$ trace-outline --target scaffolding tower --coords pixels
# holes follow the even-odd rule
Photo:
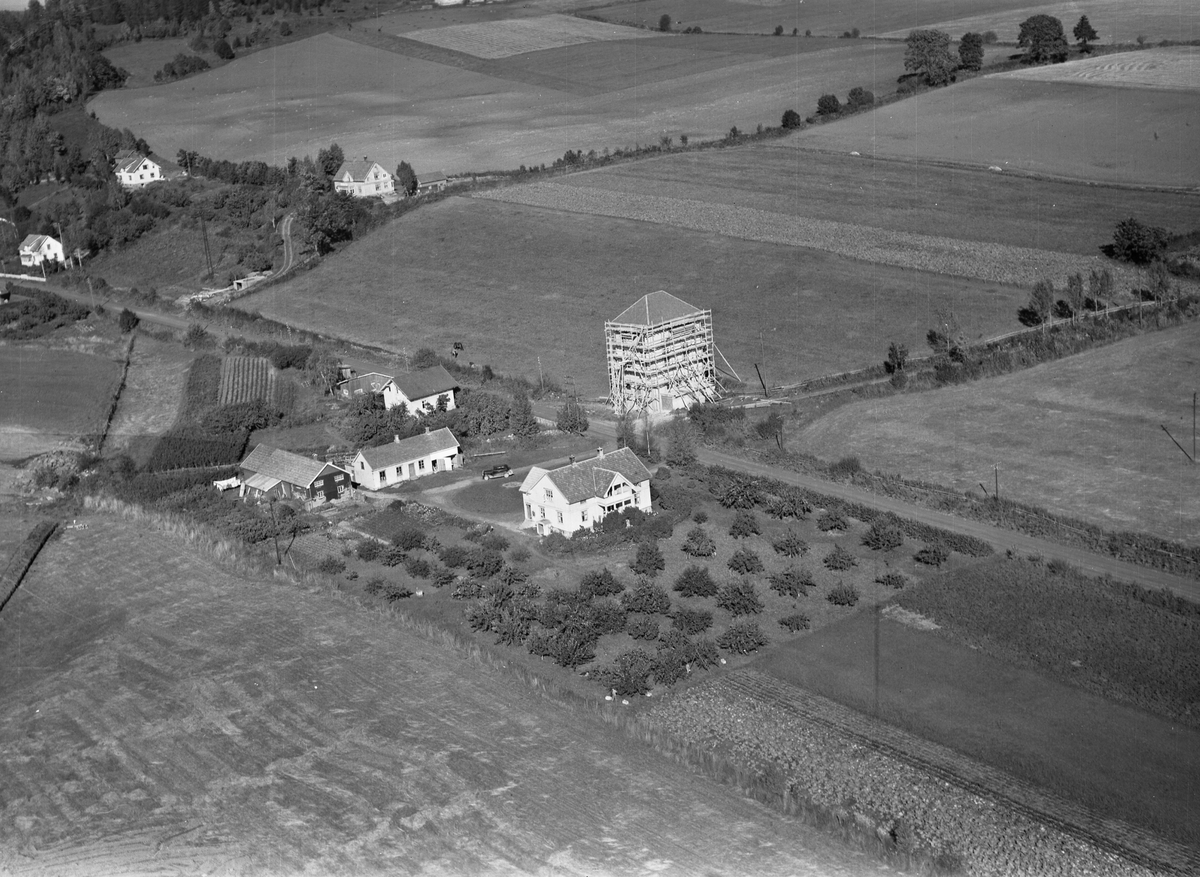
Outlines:
[[[662,412],[715,400],[720,392],[715,361],[711,310],[699,309],[660,289],[644,297],[621,313],[616,319],[605,323],[605,329],[610,388],[609,404],[618,412]]]

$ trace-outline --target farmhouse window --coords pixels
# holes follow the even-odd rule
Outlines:
[[[418,463],[418,469],[422,471],[425,470],[426,466],[425,464],[425,460],[419,460]]]
[[[386,469],[382,469],[379,474],[379,482],[381,485],[387,483],[388,478]]]
[[[364,461],[360,460],[359,467],[360,465],[360,469],[364,469],[365,471],[366,466]]]
[[[545,517],[546,519],[546,510],[543,506],[541,509],[540,507],[540,517],[544,519]]]
[[[588,524],[588,511],[584,508],[581,512],[581,523]]]
[[[557,519],[558,523],[562,524],[564,522],[564,518],[563,514],[560,510],[557,514]]]
[[[546,501],[553,501],[553,490],[548,488],[544,490],[544,497]]]

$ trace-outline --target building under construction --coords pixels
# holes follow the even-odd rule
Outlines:
[[[711,310],[699,309],[660,289],[647,295],[621,313],[616,319],[605,323],[605,329],[610,388],[609,404],[618,412],[661,412],[715,400],[720,391],[715,360]]]

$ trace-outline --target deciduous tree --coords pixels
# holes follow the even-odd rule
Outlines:
[[[951,81],[956,66],[956,62],[950,48],[950,38],[948,34],[934,29],[917,29],[911,31],[906,41],[905,70],[911,73],[920,74],[929,85],[936,86],[945,85]]]
[[[328,149],[322,149],[318,151],[317,162],[317,167],[324,176],[329,177],[333,177],[344,162],[344,153],[340,146],[334,141]]]
[[[834,94],[825,94],[820,97],[817,104],[818,114],[824,116],[837,115],[841,110],[841,103],[838,97]]]
[[[781,126],[786,129],[798,128],[801,124],[802,120],[798,112],[792,108],[784,112],[781,122]]]
[[[1161,227],[1145,225],[1133,217],[1118,223],[1114,231],[1113,242],[1113,255],[1118,259],[1136,264],[1148,264],[1161,256],[1169,238],[1169,233]]]
[[[587,431],[589,424],[587,414],[577,400],[570,397],[558,411],[556,423],[559,430],[570,434],[581,435]]]
[[[981,69],[984,56],[984,40],[981,34],[974,32],[967,32],[961,39],[958,50],[959,54],[960,65],[964,70],[977,71]]]
[[[663,14],[659,20],[659,30],[663,32],[668,32],[671,30],[672,22],[671,16],[667,14]]]
[[[1051,15],[1039,14],[1030,17],[1021,23],[1018,39],[1018,46],[1027,47],[1026,59],[1029,63],[1038,64],[1063,61],[1067,58],[1068,46],[1061,21]]]
[[[397,191],[407,195],[411,195],[415,193],[417,189],[418,179],[413,168],[405,161],[401,161],[397,168],[395,176],[395,186]]]

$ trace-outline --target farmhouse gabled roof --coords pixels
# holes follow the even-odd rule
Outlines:
[[[364,182],[372,169],[377,166],[377,162],[365,158],[361,160],[345,161],[333,178],[339,181]],[[380,170],[384,173],[389,173],[380,166]]]
[[[457,390],[459,385],[443,366],[438,365],[434,367],[396,376],[393,379],[397,387],[406,398],[413,401]]]
[[[47,242],[59,243],[55,239],[47,235],[39,235],[29,234],[23,241],[20,246],[19,251],[23,253],[35,253],[41,250]]]
[[[550,471],[537,466],[532,466],[519,488],[520,492],[527,493],[534,489],[538,481]]]
[[[341,467],[263,444],[258,444],[241,464],[240,468],[298,486],[307,488],[319,477],[329,471],[346,472]]]
[[[458,450],[459,442],[448,428],[444,427],[434,431],[377,447],[361,449],[359,453],[370,469],[375,470],[395,465],[401,465],[443,451]]]
[[[643,297],[624,311],[611,322],[627,325],[649,326],[702,313],[703,311],[662,290],[658,290]]]
[[[630,449],[624,448],[546,472],[545,477],[549,478],[571,505],[593,497],[603,497],[613,482],[618,476],[636,485],[651,478],[650,473]],[[527,491],[524,482],[521,488],[525,493],[533,489],[534,485],[530,485]]]
[[[380,393],[388,383],[393,380],[392,376],[372,372],[350,378],[337,384],[337,388],[351,395],[368,392],[375,393]]]

